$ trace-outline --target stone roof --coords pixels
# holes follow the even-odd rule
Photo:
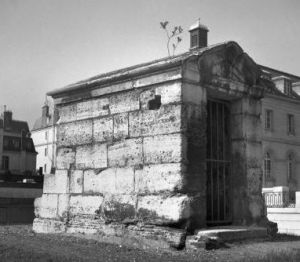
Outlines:
[[[136,76],[137,75],[153,71],[157,71],[161,69],[165,69],[169,67],[172,67],[178,64],[179,65],[185,60],[193,56],[198,56],[212,49],[230,44],[237,44],[233,41],[225,42],[198,49],[195,49],[175,56],[167,57],[149,62],[136,65],[118,70],[112,71],[107,73],[101,74],[95,76],[69,85],[65,87],[54,90],[47,93],[48,96],[52,96],[54,97],[60,94],[74,91],[88,86],[92,86],[107,83],[114,80],[121,80]]]
[[[81,90],[86,90],[90,88],[98,88],[104,86],[113,82],[121,81],[129,79],[145,74],[155,72],[160,70],[164,70],[181,65],[184,61],[194,56],[199,56],[230,45],[234,45],[242,50],[240,46],[236,42],[232,41],[229,41],[217,44],[206,47],[195,49],[189,51],[175,56],[167,57],[145,63],[139,64],[129,67],[94,76],[69,85],[49,92],[46,94],[55,98],[63,94],[72,93]],[[257,65],[257,70],[270,72],[272,76],[276,76],[279,74],[284,74],[281,71],[264,66],[260,65]],[[300,77],[291,74],[285,73],[286,76],[291,78],[293,82],[296,81],[300,81]],[[269,92],[280,95],[282,93],[274,87]],[[39,126],[38,119],[35,126]],[[256,63],[249,57],[254,63]]]

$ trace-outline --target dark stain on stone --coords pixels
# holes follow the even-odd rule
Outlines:
[[[108,201],[104,204],[103,209],[104,219],[107,220],[107,219],[113,221],[122,221],[126,219],[134,219],[135,217],[135,208],[133,205],[127,204],[122,204],[116,201]]]

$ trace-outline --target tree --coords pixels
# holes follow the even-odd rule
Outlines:
[[[163,21],[165,22],[160,22],[160,25],[162,29],[166,32],[167,40],[167,45],[168,55],[171,56],[170,47],[171,42],[173,50],[172,55],[176,54],[175,53],[175,51],[178,45],[182,40],[183,39],[179,36],[182,34],[183,30],[181,26],[174,26],[173,30],[171,30],[171,31],[167,28],[169,23],[168,21]],[[177,39],[174,41],[175,37]]]

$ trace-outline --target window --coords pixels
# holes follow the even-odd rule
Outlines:
[[[264,173],[265,179],[271,178],[271,161],[270,154],[268,152],[265,154],[264,161]]]
[[[290,134],[294,135],[295,133],[295,126],[294,119],[294,115],[290,114],[288,114],[287,117],[287,124],[288,134]]]
[[[46,131],[45,134],[45,140],[48,140],[48,131]]]
[[[156,110],[160,108],[161,104],[161,96],[159,95],[155,95],[155,98],[151,100],[148,102],[148,106],[149,110]]]
[[[291,95],[291,82],[287,80],[285,80],[284,83],[284,93],[289,96]]]
[[[46,173],[46,170],[47,166],[48,165],[44,164],[44,171],[43,169],[44,173]]]
[[[48,154],[48,148],[45,148],[44,151],[44,155],[47,156]]]
[[[20,149],[20,145],[21,139],[17,137],[8,136],[4,136],[3,139],[3,146],[4,150],[15,151],[19,151]]]
[[[293,155],[292,153],[288,155],[287,164],[287,176],[289,182],[293,177]]]
[[[191,37],[191,47],[196,47],[198,44],[198,38],[197,40],[198,36],[197,34],[192,34]]]
[[[273,111],[271,110],[266,110],[265,113],[265,129],[270,130],[272,129],[273,123]]]
[[[20,144],[19,140],[15,140],[13,141],[14,145],[14,148],[19,149],[20,148]]]
[[[2,169],[4,170],[8,170],[9,168],[9,157],[7,156],[2,156]]]
[[[28,141],[26,144],[27,149],[26,147],[26,149],[31,150],[33,148],[31,142],[32,141]]]

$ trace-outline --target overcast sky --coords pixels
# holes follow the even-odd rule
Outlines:
[[[180,25],[184,28],[183,41],[179,47],[177,53],[187,51],[189,46],[188,28],[200,17],[203,24],[207,25],[210,31],[208,40],[209,44],[213,44],[230,40],[238,42],[244,50],[258,63],[295,74],[300,76],[300,0],[155,0],[0,0],[0,104],[2,113],[4,104],[12,111],[15,119],[27,120],[31,128],[35,119],[41,115],[41,107],[44,101],[46,92],[95,75],[116,69],[160,58],[167,55],[165,33],[159,28],[159,22],[167,20],[173,25]]]

